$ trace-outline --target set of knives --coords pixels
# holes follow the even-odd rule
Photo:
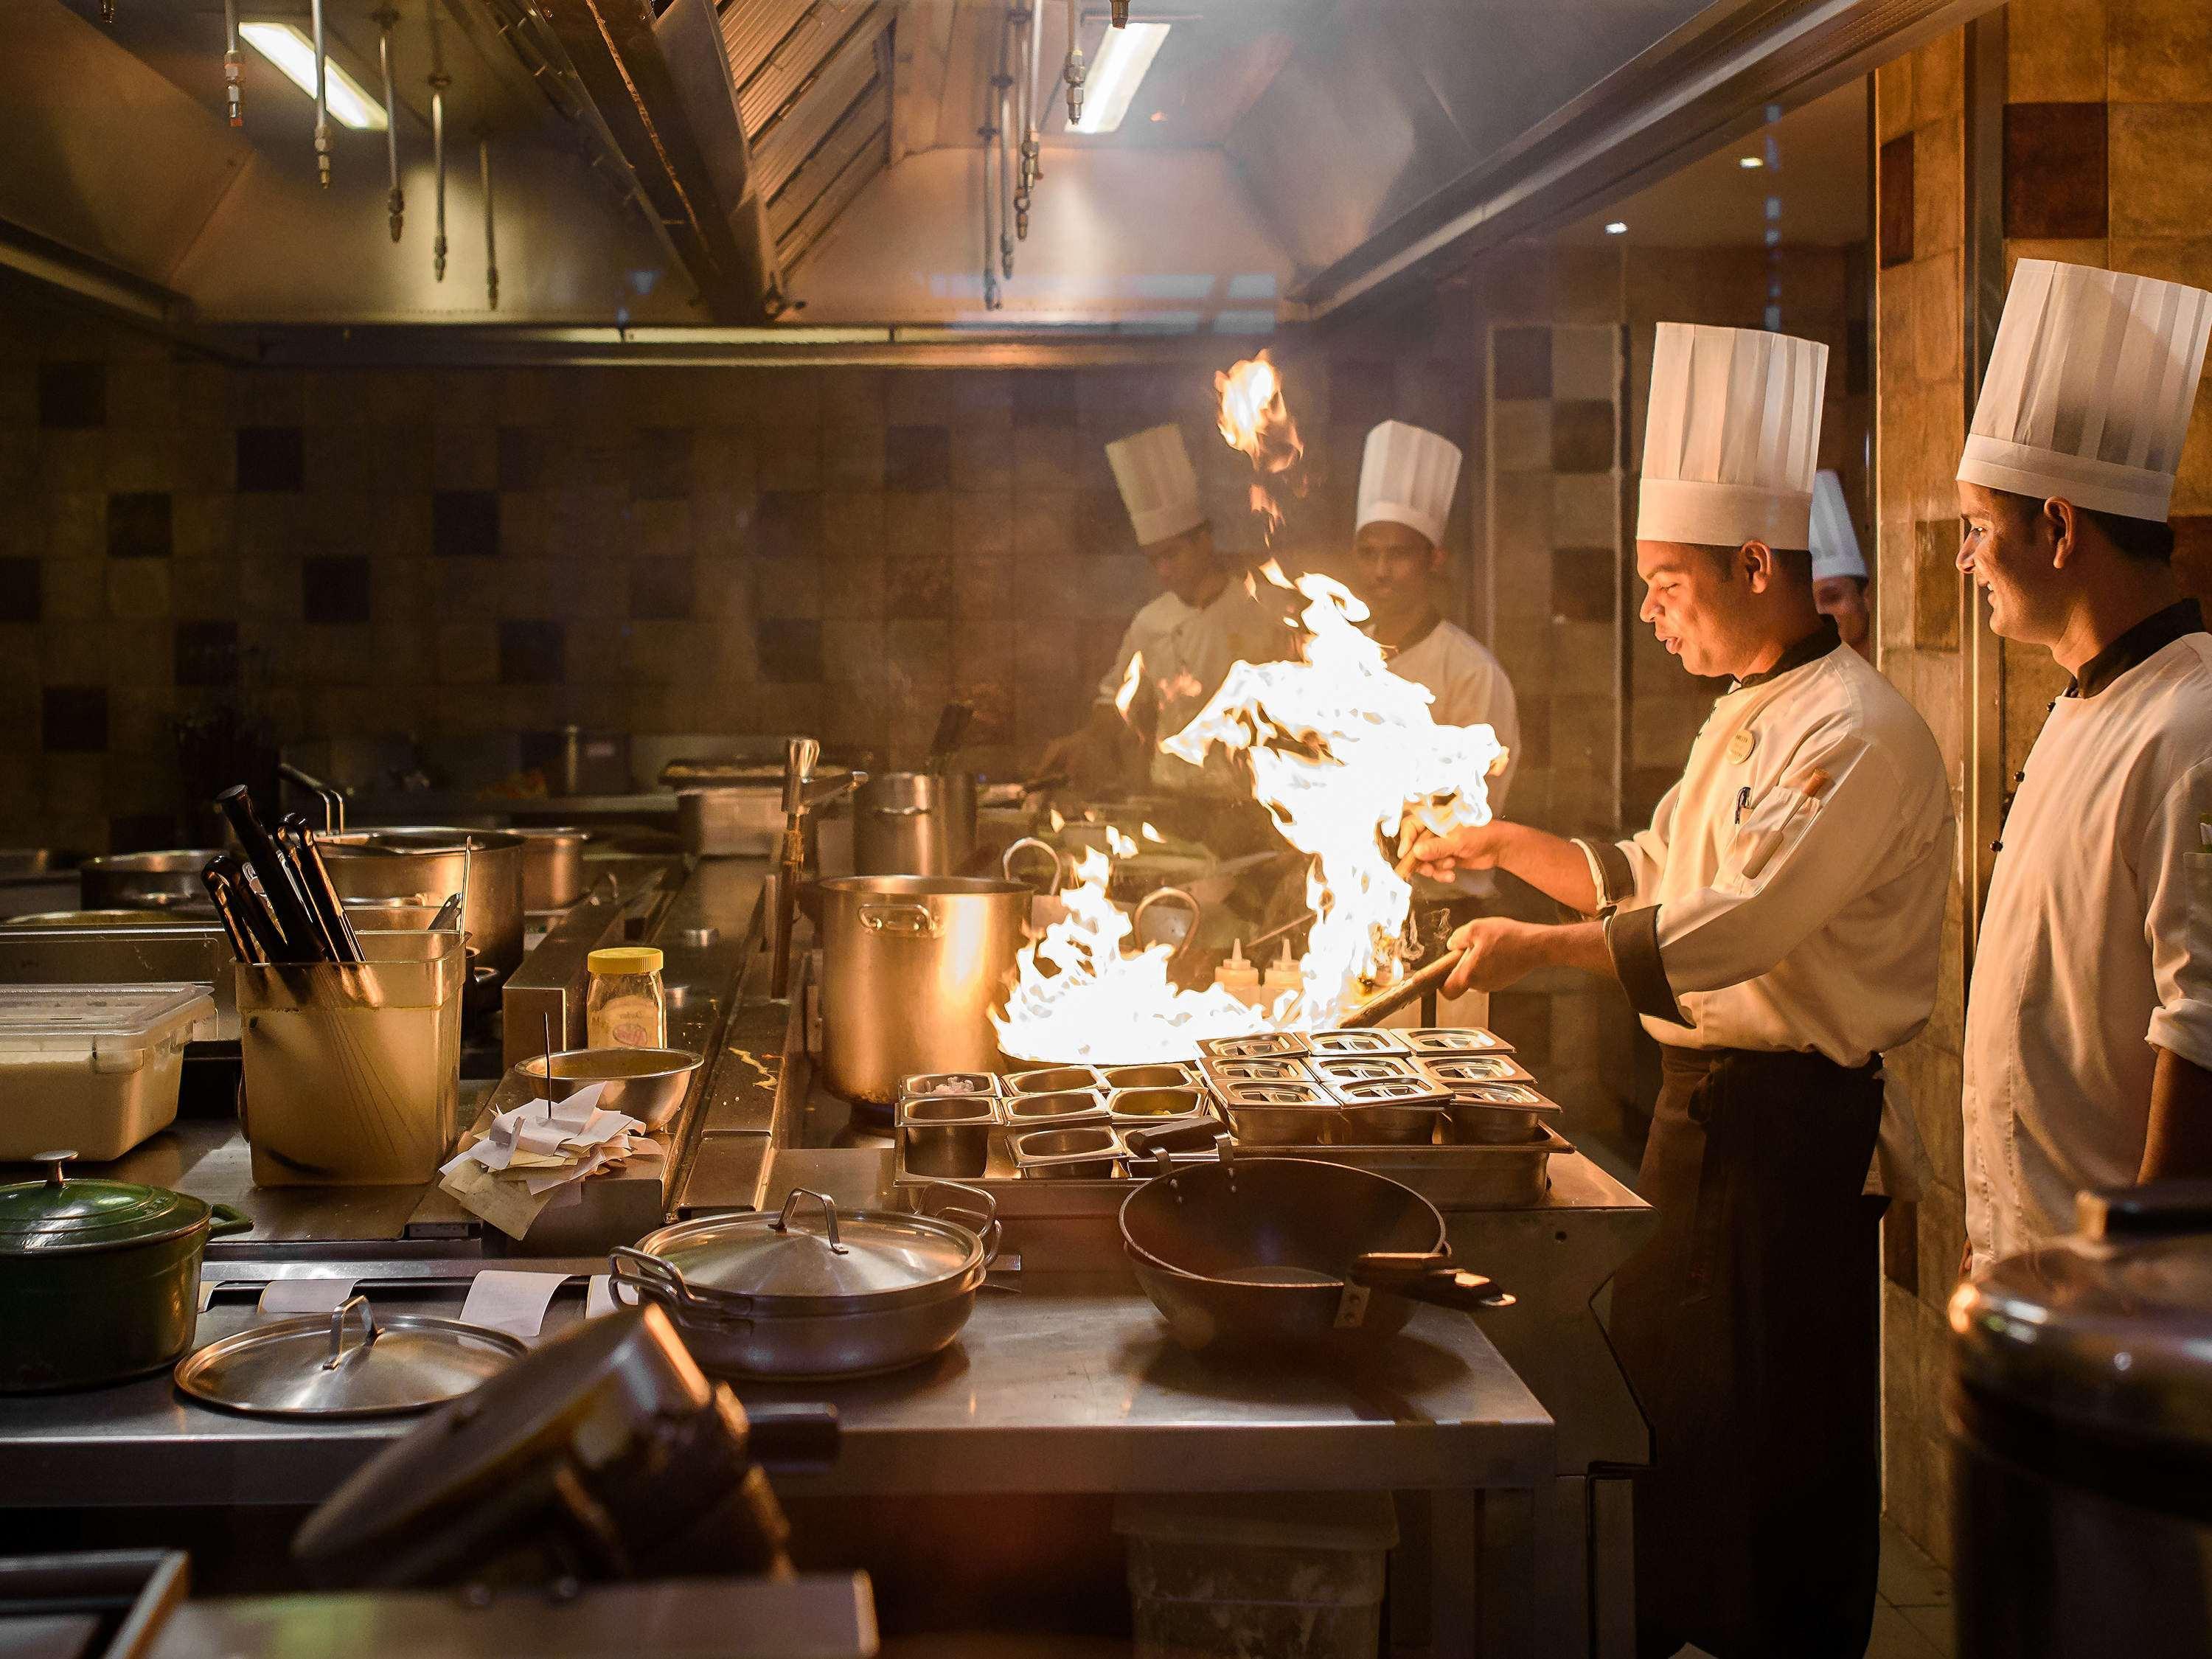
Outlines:
[[[307,819],[296,812],[281,818],[273,834],[259,821],[246,787],[239,784],[216,794],[214,804],[228,824],[244,859],[225,853],[211,858],[202,870],[202,880],[240,961],[252,964],[331,963],[359,965],[366,960]]]

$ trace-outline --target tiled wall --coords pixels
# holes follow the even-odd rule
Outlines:
[[[1961,590],[1954,563],[1959,533],[1953,480],[1971,406],[1972,368],[1964,360],[1964,229],[1972,187],[1965,169],[1965,37],[1953,33],[1876,75],[1881,634],[1883,668],[1929,720],[1959,789],[1972,738],[1961,693]],[[2212,247],[2203,237],[2212,214],[2212,9],[2197,0],[2014,0],[2005,9],[2002,154],[1998,169],[2008,271],[2023,256],[2112,267],[2212,288]],[[1897,1207],[1885,1227],[1886,1493],[1892,1516],[1939,1559],[1948,1559],[1949,1516],[1939,1395],[1948,1341],[1943,1314],[1963,1249],[1960,1059],[1964,1006],[1960,932],[1965,889],[1954,884],[1937,1006],[1928,1032],[1891,1062],[1905,1081],[1939,1179],[1917,1206]],[[2181,572],[2193,590],[2212,599],[2212,392],[2203,386],[2172,502]],[[2044,651],[2001,645],[2002,695],[1996,733],[2007,778],[2019,769],[2065,678]]]
[[[224,704],[267,723],[279,741],[408,733],[430,739],[556,730],[769,734],[803,729],[902,765],[916,763],[948,696],[975,701],[979,764],[1006,775],[1079,719],[1129,613],[1155,592],[1114,493],[1102,443],[1163,419],[1182,423],[1225,546],[1249,556],[1261,545],[1246,501],[1249,465],[1214,434],[1212,373],[1251,347],[1231,342],[1165,367],[1015,371],[726,368],[300,372],[224,367],[7,290],[0,290],[0,845],[30,841],[85,850],[168,843],[183,798],[170,722]],[[1462,436],[1471,429],[1473,331],[1458,308],[1368,325],[1279,354],[1313,465],[1286,538],[1293,560],[1332,558],[1345,543],[1366,428],[1393,415]]]

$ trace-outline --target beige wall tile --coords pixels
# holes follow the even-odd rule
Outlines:
[[[2014,102],[2102,102],[2106,95],[2106,0],[2011,0],[2005,11],[2008,57],[2007,99]]]
[[[2199,235],[2212,220],[2212,122],[2203,106],[2115,103],[2109,112],[2111,233],[2115,240],[2133,237],[2189,237]]]
[[[1964,31],[1954,30],[1936,38],[1915,52],[1913,65],[1914,124],[1919,127],[1959,116],[1963,111]]]
[[[2171,509],[2175,514],[2198,514],[2212,513],[2212,388],[2200,381],[2189,432],[2185,440]]]
[[[1885,142],[1911,130],[1914,124],[1912,78],[1915,55],[1907,53],[1880,66],[1875,72],[1875,118],[1878,142]]]
[[[2197,0],[2109,0],[2109,98],[2115,102],[2139,101],[2203,104],[2212,100],[2212,8]]]
[[[1962,124],[1957,118],[1938,119],[1915,131],[1913,187],[1914,227],[1913,256],[1917,262],[1962,246],[1965,205]]]
[[[1563,325],[1553,330],[1553,397],[1562,399],[1610,401],[1616,395],[1619,376],[1619,329],[1611,325]]]
[[[1963,264],[1961,253],[1954,248],[1951,252],[1915,260],[1911,266],[1913,368],[1917,380],[1948,385],[1960,380],[1963,343]]]
[[[1510,399],[1498,402],[1492,406],[1491,433],[1492,465],[1498,471],[1547,471],[1551,462],[1552,401],[1540,399]],[[1555,347],[1554,374],[1556,385],[1558,365]]]
[[[2010,238],[2005,244],[2006,276],[2008,289],[2020,259],[2038,258],[2102,268],[2106,265],[2111,244],[2103,240],[2049,240]]]

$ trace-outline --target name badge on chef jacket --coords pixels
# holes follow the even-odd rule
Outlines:
[[[1755,731],[1751,728],[1741,728],[1733,734],[1727,749],[1727,759],[1730,763],[1741,765],[1749,759],[1756,747],[1757,738]]]

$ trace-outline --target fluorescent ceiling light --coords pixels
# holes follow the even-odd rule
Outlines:
[[[256,21],[240,22],[239,34],[312,100],[315,94],[316,69],[313,38],[299,26],[287,22]],[[387,124],[383,106],[326,50],[325,58],[325,100],[330,117],[351,130],[384,131]]]
[[[1166,23],[1132,21],[1122,28],[1108,28],[1097,63],[1088,76],[1084,116],[1070,130],[1087,136],[1114,132],[1123,120],[1136,92],[1170,29]]]
[[[1610,235],[1626,234],[1629,228],[1626,222],[1616,221],[1607,223],[1604,228],[1605,233]]]
[[[1739,167],[1746,170],[1757,170],[1764,167],[1765,162],[1763,157],[1754,155],[1747,155],[1739,158]]]

